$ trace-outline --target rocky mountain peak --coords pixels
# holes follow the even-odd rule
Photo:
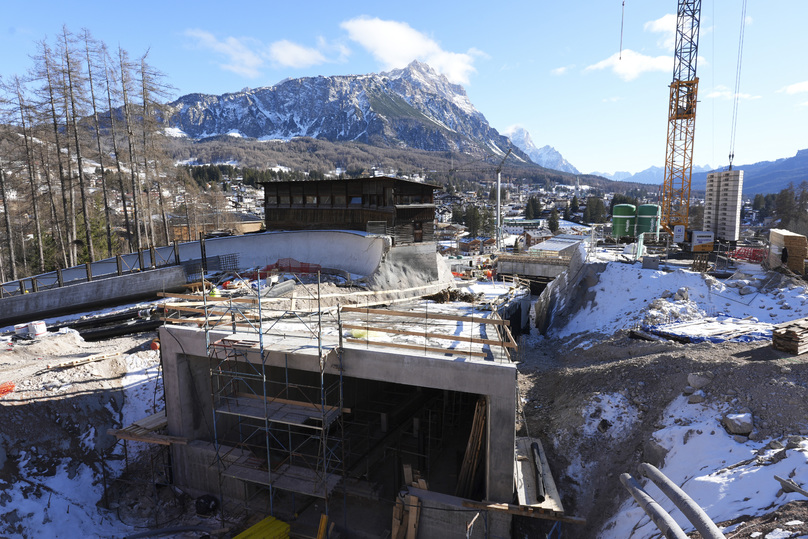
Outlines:
[[[490,152],[492,148],[506,149],[511,143],[489,125],[486,119],[470,102],[463,87],[452,83],[426,63],[414,61],[404,68],[378,74],[299,78],[285,80],[273,86],[220,95],[188,94],[169,104],[168,116],[171,126],[192,138],[198,139],[225,134],[234,134],[264,140],[274,139],[287,140],[297,137],[310,137],[332,141],[357,141],[380,146],[408,147],[436,151],[458,151],[479,155]],[[526,158],[520,151],[517,157]]]

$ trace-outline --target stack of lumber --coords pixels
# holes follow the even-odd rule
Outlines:
[[[421,503],[418,497],[413,495],[406,495],[404,498],[398,497],[393,509],[393,513],[391,539],[416,539],[418,530],[418,525]],[[405,485],[415,487],[424,490],[428,490],[427,482],[422,478],[417,470],[413,470],[409,464],[403,465]]]
[[[486,401],[484,397],[480,397],[477,402],[471,430],[464,458],[462,463],[455,494],[457,496],[467,498],[471,497],[477,478],[482,449],[482,444],[485,432],[486,412]]]
[[[775,349],[792,354],[799,355],[808,352],[808,317],[803,319],[795,320],[777,325],[773,328],[772,335],[772,345]]]
[[[804,236],[782,229],[772,229],[770,232],[770,239],[769,266],[773,268],[784,265],[797,274],[802,275],[805,271],[805,259],[808,258],[808,239]],[[784,248],[787,252],[787,259],[784,264],[782,259]]]

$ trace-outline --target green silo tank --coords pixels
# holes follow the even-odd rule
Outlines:
[[[634,228],[636,220],[636,206],[629,204],[619,204],[614,206],[613,210],[612,229],[612,237],[617,238],[628,236],[634,236]]]
[[[642,233],[658,233],[660,228],[660,207],[655,204],[642,204],[637,209],[636,233],[638,236]]]

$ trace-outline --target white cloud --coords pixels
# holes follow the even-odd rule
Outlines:
[[[736,96],[728,87],[721,85],[717,85],[714,90],[706,95],[705,98],[734,100]],[[738,93],[736,97],[740,100],[758,99],[762,96],[755,96],[745,93]]]
[[[572,65],[562,66],[551,70],[551,74],[558,76],[561,76],[567,73],[567,72],[575,67],[574,64]]]
[[[219,40],[211,33],[197,29],[190,29],[185,31],[185,35],[194,39],[198,47],[212,51],[225,58],[225,62],[220,64],[221,68],[249,78],[254,78],[260,75],[260,69],[264,62],[260,55],[253,50],[260,48],[260,43],[252,39],[228,37],[223,40]]]
[[[635,79],[644,72],[672,72],[673,60],[671,56],[658,56],[654,57],[641,54],[629,49],[622,50],[622,60],[620,53],[616,53],[606,59],[585,68],[585,71],[589,71],[609,69],[625,81],[630,81]]]
[[[790,95],[801,93],[808,92],[808,81],[802,81],[804,82],[795,83],[782,88],[777,92],[784,92]]]
[[[618,97],[616,96],[614,97],[604,98],[602,101],[602,102],[607,103],[613,103],[622,100],[622,97]]]
[[[200,29],[190,29],[183,32],[186,36],[193,39],[196,47],[213,52],[216,57],[225,60],[219,64],[221,68],[249,78],[257,78],[266,66],[268,60],[276,66],[288,68],[303,68],[330,62],[343,62],[350,54],[350,49],[342,43],[329,43],[322,37],[317,38],[317,47],[308,47],[286,40],[280,40],[267,45],[257,39],[229,37],[219,39],[211,33]]]
[[[270,45],[268,55],[275,64],[283,67],[300,68],[304,68],[324,63],[326,60],[323,54],[319,50],[302,46],[287,40],[275,41]]]
[[[660,18],[645,23],[644,28],[645,31],[662,34],[657,43],[657,45],[667,50],[673,51],[675,47],[676,21],[676,15],[672,14],[667,14]]]
[[[446,51],[433,39],[402,22],[365,17],[358,17],[341,23],[341,27],[347,31],[350,39],[358,43],[375,57],[386,70],[404,67],[416,59],[427,63],[454,83],[467,84],[472,73],[477,72],[473,64],[477,57],[486,56],[483,52],[473,48],[464,53]]]

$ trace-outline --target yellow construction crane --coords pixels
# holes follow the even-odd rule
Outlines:
[[[662,197],[661,224],[668,232],[674,235],[674,241],[681,242],[685,240],[684,234],[688,226],[696,110],[698,91],[698,79],[696,75],[701,4],[701,0],[678,0],[673,79],[670,88],[665,171]]]

